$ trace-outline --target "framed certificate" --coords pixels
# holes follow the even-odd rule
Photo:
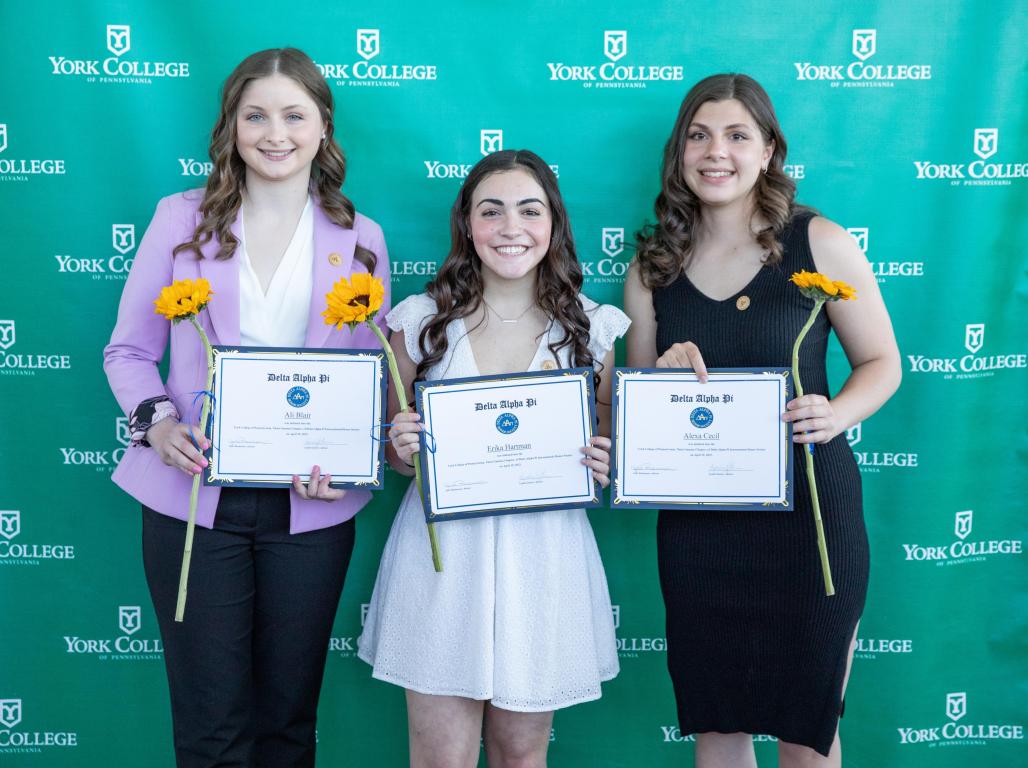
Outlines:
[[[723,510],[793,510],[793,458],[791,425],[780,418],[792,396],[791,373],[787,368],[710,370],[708,383],[701,384],[692,370],[619,368],[615,370],[613,435],[612,506]]]
[[[207,485],[276,487],[291,486],[293,474],[309,481],[312,466],[319,466],[322,474],[331,474],[333,487],[362,487],[376,491],[383,486],[383,443],[378,439],[385,414],[385,355],[381,351],[227,347],[215,345],[211,447],[205,454],[209,462],[204,479]]]
[[[425,492],[423,496],[426,519],[433,522],[479,516],[598,506],[599,498],[590,469],[583,465],[581,448],[587,445],[594,432],[595,410],[593,371],[586,368],[425,382],[416,383],[417,404],[424,428],[419,455]]]

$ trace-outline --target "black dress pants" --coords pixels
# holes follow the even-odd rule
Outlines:
[[[175,748],[178,768],[288,768],[314,766],[316,713],[331,630],[355,538],[354,520],[327,529],[290,535],[288,490],[228,488],[222,490],[213,530],[196,526],[184,622],[174,622],[185,523],[143,507],[143,544],[144,566],[162,637],[171,698]]]

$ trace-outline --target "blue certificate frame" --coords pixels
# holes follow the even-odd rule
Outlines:
[[[693,369],[616,368],[613,404],[613,442],[611,507],[705,510],[739,510],[788,511],[793,509],[793,461],[792,424],[779,419],[793,392],[790,368],[710,368],[708,384],[700,384]],[[723,436],[720,430],[726,428],[731,432]]]
[[[417,408],[423,425],[419,455],[425,492],[422,499],[427,522],[437,522],[483,516],[599,506],[601,498],[589,468],[581,464],[581,449],[594,434],[596,422],[593,370],[585,368],[569,369],[418,382],[415,386]]]
[[[204,473],[205,485],[279,488],[291,486],[293,474],[308,482],[313,465],[318,464],[322,474],[332,474],[331,488],[383,489],[384,449],[379,434],[386,415],[386,359],[383,351],[363,349],[310,349],[278,347],[214,346],[213,400],[207,433],[212,445],[204,454],[209,463]]]

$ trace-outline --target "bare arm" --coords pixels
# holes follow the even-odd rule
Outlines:
[[[701,382],[707,382],[707,371],[701,354],[695,343],[685,340],[675,343],[658,358],[656,343],[657,325],[651,291],[642,284],[638,263],[633,261],[627,273],[624,291],[624,302],[625,310],[632,322],[626,337],[628,366],[642,368],[689,368],[694,370]]]
[[[388,404],[389,422],[393,424],[388,433],[390,440],[386,445],[386,456],[391,465],[398,473],[408,476],[414,476],[413,464],[416,459],[413,455],[419,451],[420,416],[413,410],[413,383],[416,373],[416,365],[411,359],[405,347],[404,334],[401,330],[391,333],[390,343],[410,406],[408,412],[401,411],[397,392],[391,380],[389,386]]]
[[[604,357],[600,383],[596,393],[596,406],[598,422],[597,432],[590,440],[590,445],[580,448],[584,456],[581,463],[592,468],[594,480],[604,488],[609,485],[611,439],[611,409],[612,385],[615,356],[612,348]]]
[[[657,360],[656,341],[656,322],[651,291],[643,285],[639,274],[640,270],[637,262],[633,260],[627,273],[624,288],[624,308],[631,321],[626,337],[627,363],[630,368],[653,368]]]
[[[810,223],[810,245],[816,268],[831,279],[846,282],[857,290],[856,300],[829,302],[825,308],[849,361],[852,371],[840,391],[830,401],[819,395],[808,395],[789,402],[785,420],[794,422],[796,442],[825,442],[876,412],[898,388],[901,378],[901,361],[890,318],[869,263],[846,231],[827,219],[816,217]]]

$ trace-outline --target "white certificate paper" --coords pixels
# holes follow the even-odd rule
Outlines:
[[[418,408],[424,429],[419,457],[422,464],[426,519],[434,521],[487,515],[595,506],[600,502],[589,467],[583,466],[581,449],[593,435],[594,411],[592,370],[577,369],[548,372],[417,383]]]
[[[211,438],[205,482],[212,485],[275,487],[291,485],[293,474],[308,481],[313,466],[319,466],[322,475],[331,474],[333,487],[364,487],[374,490],[382,487],[382,442],[377,439],[384,419],[384,353],[367,350],[311,350],[215,347],[214,405],[212,411]]]
[[[738,510],[743,509],[792,510],[792,458],[791,425],[780,418],[791,395],[789,369],[721,369],[709,372],[709,381],[701,385],[694,372],[675,369],[615,369],[613,506]]]

